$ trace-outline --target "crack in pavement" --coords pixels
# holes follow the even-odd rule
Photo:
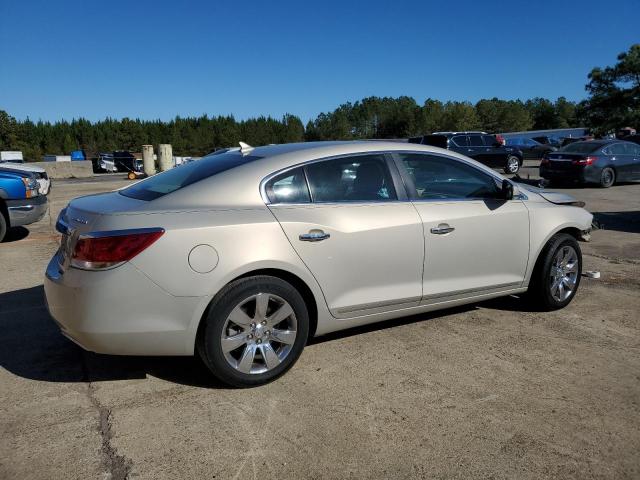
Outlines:
[[[102,463],[109,478],[113,480],[124,480],[128,479],[132,466],[132,461],[123,455],[120,455],[110,442],[113,437],[113,430],[111,420],[111,410],[100,403],[95,394],[95,388],[91,381],[84,351],[80,351],[83,381],[87,384],[87,397],[99,414],[99,423],[98,428],[102,441],[101,445]]]

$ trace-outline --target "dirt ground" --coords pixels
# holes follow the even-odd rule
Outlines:
[[[592,243],[582,244],[586,270],[601,270],[601,280],[583,279],[578,295],[567,309],[551,313],[530,312],[520,300],[512,297],[451,310],[401,319],[315,339],[292,370],[275,383],[249,390],[230,390],[215,383],[197,360],[190,358],[109,357],[85,352],[60,335],[44,308],[42,282],[44,267],[58,246],[53,227],[58,212],[72,197],[120,187],[124,182],[114,177],[99,181],[54,181],[48,216],[37,224],[14,231],[0,249],[0,479],[138,478],[295,479],[306,478],[506,478],[529,479],[552,478],[640,478],[640,183],[607,188],[562,189],[585,202],[606,228],[594,233]],[[535,176],[535,168],[526,168],[522,174]]]

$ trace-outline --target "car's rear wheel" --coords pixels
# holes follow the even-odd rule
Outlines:
[[[602,170],[600,178],[600,186],[604,188],[608,188],[614,185],[616,176],[614,171],[611,167],[607,167]]]
[[[520,162],[519,158],[513,155],[509,155],[511,156],[508,156],[506,164],[504,169],[505,173],[510,174],[514,174],[518,172],[520,168]]]
[[[529,289],[529,297],[534,305],[542,310],[553,310],[562,308],[569,304],[575,295],[580,283],[582,268],[582,259],[581,250],[578,243],[574,237],[568,234],[561,233],[553,236],[542,251],[531,278]]]
[[[309,329],[309,318],[305,303],[299,292],[291,285],[280,278],[269,276],[255,276],[237,280],[226,287],[216,296],[205,319],[198,343],[199,354],[212,373],[222,382],[235,387],[249,387],[268,383],[285,373],[298,359],[306,343]]]

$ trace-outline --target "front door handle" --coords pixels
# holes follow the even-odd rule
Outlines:
[[[312,230],[308,233],[299,235],[299,241],[318,242],[330,238],[330,234],[325,232],[321,230]]]
[[[436,227],[431,228],[430,230],[432,234],[442,235],[445,234],[449,233],[455,230],[455,228],[445,223],[441,223]]]

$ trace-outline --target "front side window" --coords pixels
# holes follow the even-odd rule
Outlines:
[[[367,201],[388,201],[397,199],[391,176],[387,167],[384,155],[378,154],[337,158],[310,164],[305,167],[313,202],[344,202]]]
[[[483,172],[458,160],[434,155],[416,154],[400,154],[401,159],[415,185],[415,194],[418,199],[436,200],[441,199],[468,199],[472,198],[493,199],[501,198],[501,192],[495,180],[490,175]]]
[[[266,186],[266,192],[270,202],[275,204],[282,203],[310,203],[310,197],[302,167],[297,169],[290,170],[275,177],[268,182]]]
[[[625,145],[626,153],[629,155],[640,156],[640,146],[630,143],[626,143]]]

